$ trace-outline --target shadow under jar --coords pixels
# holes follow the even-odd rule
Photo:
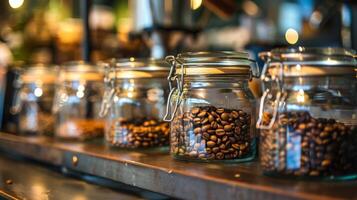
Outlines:
[[[79,140],[85,140],[104,136],[104,120],[101,119],[98,114],[100,110],[102,96],[104,92],[104,86],[103,79],[104,75],[102,70],[97,66],[80,62],[73,62],[64,65],[60,71],[53,109],[56,116],[55,136],[60,139]]]
[[[248,83],[256,73],[256,66],[254,62],[248,59],[248,54],[241,52],[190,52],[180,54],[176,57],[170,56],[166,58],[172,64],[172,68],[169,77],[171,88],[168,104],[167,114],[164,119],[171,122],[171,132],[170,137],[171,153],[175,159],[198,161],[248,161],[253,159],[256,153],[255,120],[255,100],[253,94],[249,88]]]
[[[164,147],[169,145],[169,123],[162,121],[164,115],[167,96],[168,94],[168,87],[166,78],[169,71],[169,66],[164,60],[144,59],[132,59],[124,59],[114,60],[110,63],[106,64],[106,73],[105,77],[106,91],[103,99],[101,115],[106,117],[106,124],[105,133],[107,144],[114,147],[127,148],[151,148]]]
[[[30,66],[20,71],[19,78],[15,82],[15,86],[19,88],[18,92],[15,96],[11,111],[14,114],[18,114],[19,118],[18,125],[18,130],[21,135],[53,135],[54,129],[54,117],[52,113],[52,109],[55,87],[55,83],[58,73],[58,68],[54,66],[45,66],[40,64],[38,65]]]
[[[296,49],[275,49],[270,52],[266,52],[259,55],[266,61],[262,76],[266,89],[261,100],[259,119],[257,125],[260,130],[260,160],[264,173],[270,175],[325,179],[351,179],[357,177],[357,97],[356,62],[353,51],[336,48],[304,48],[300,47]]]

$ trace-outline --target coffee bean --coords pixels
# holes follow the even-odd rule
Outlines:
[[[202,138],[206,140],[209,140],[210,136],[207,132],[204,132]]]
[[[220,148],[219,147],[215,147],[213,148],[212,149],[213,153],[215,153],[219,152]]]
[[[206,153],[210,154],[211,152],[212,154],[212,149],[211,148],[207,148],[205,149]]]
[[[219,108],[215,111],[219,114],[222,114],[225,110],[223,108]]]
[[[225,135],[225,131],[222,129],[216,129],[216,135],[221,136]]]
[[[211,124],[211,126],[213,129],[217,129],[218,127],[218,123],[215,121],[214,120]]]
[[[214,117],[210,114],[208,117],[209,122],[212,123],[210,122],[214,121]]]
[[[216,154],[216,158],[220,160],[224,158],[224,154],[220,152]]]
[[[191,111],[191,113],[195,115],[199,113],[200,112],[200,108],[198,107],[194,107]]]
[[[222,113],[221,115],[221,119],[225,121],[227,121],[229,118],[229,114],[227,113]]]
[[[210,137],[210,141],[211,140],[215,142],[217,141],[217,136],[213,135],[211,135]]]
[[[232,110],[231,115],[234,119],[237,119],[239,117],[239,113],[237,111],[233,111]]]
[[[194,129],[194,133],[197,134],[201,133],[201,129],[202,128],[198,127]]]
[[[204,118],[201,123],[201,124],[205,124],[209,122],[208,118]]]
[[[228,135],[227,137],[226,135],[222,137],[222,142],[226,142],[228,139]]]
[[[226,149],[226,145],[224,144],[222,144],[218,147],[223,150]]]
[[[215,146],[217,144],[213,141],[208,141],[207,144],[208,148],[209,146],[210,148]]]
[[[205,125],[202,127],[202,131],[204,131],[204,132],[210,129],[211,127],[211,125],[207,124],[209,125]]]
[[[194,118],[194,123],[195,125],[199,125],[201,122],[201,118]],[[186,119],[187,119],[187,118],[186,117]]]
[[[225,125],[224,127],[224,131],[231,131],[232,127],[231,125]]]
[[[330,165],[331,164],[331,160],[323,160],[321,164],[323,167],[326,167]]]
[[[207,112],[205,111],[201,111],[197,116],[201,118],[206,116]]]
[[[239,151],[239,144],[235,144],[237,143],[233,144],[232,143],[232,147],[235,149],[238,149]]]

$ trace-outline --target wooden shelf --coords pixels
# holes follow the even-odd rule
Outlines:
[[[100,142],[92,143],[78,143],[58,141],[51,138],[41,137],[25,137],[12,135],[5,133],[0,133],[0,149],[4,152],[10,152],[55,165],[62,166],[66,169],[77,171],[113,180],[174,197],[186,199],[261,199],[265,200],[276,199],[357,199],[357,181],[334,182],[330,181],[306,181],[267,177],[262,175],[257,162],[228,164],[229,163],[196,163],[173,160],[167,153],[156,151],[138,151],[118,150],[107,147]]]

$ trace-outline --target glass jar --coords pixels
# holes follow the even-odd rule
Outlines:
[[[170,74],[168,78],[170,82],[171,90],[168,101],[167,114],[164,119],[171,122],[171,132],[170,136],[171,152],[174,158],[185,160],[208,161],[222,160],[229,161],[248,161],[253,159],[256,153],[255,120],[255,99],[248,85],[253,76],[257,75],[255,62],[250,60],[247,53],[241,52],[190,52],[180,54],[176,57],[170,56],[166,58],[172,65]]]
[[[132,58],[128,59],[113,60],[110,64],[106,64],[106,73],[105,77],[106,87],[106,92],[103,99],[101,116],[106,116],[106,127],[105,132],[107,143],[111,146],[126,148],[138,148],[159,147],[168,146],[169,142],[169,123],[161,121],[165,113],[166,98],[168,94],[168,87],[166,78],[169,71],[169,66],[164,60],[144,59],[136,59]]]
[[[295,49],[275,49],[270,52],[265,52],[260,55],[265,61],[262,77],[266,89],[262,97],[257,125],[260,130],[260,160],[263,170],[267,174],[273,175],[311,178],[316,177],[326,179],[340,179],[357,178],[357,81],[356,77],[357,63],[354,57],[355,52],[337,48],[306,48],[300,47]]]
[[[40,64],[32,66],[25,69],[21,70],[17,80],[15,80],[15,86],[19,88],[14,98],[14,102],[11,109],[11,112],[18,115],[18,133],[22,135],[53,135],[54,123],[54,117],[52,113],[52,106],[54,97],[55,83],[58,72],[58,68],[54,66],[46,66]]]
[[[60,71],[53,109],[56,114],[56,119],[55,136],[62,139],[83,140],[100,137],[104,135],[104,120],[101,119],[98,114],[100,110],[102,96],[104,91],[104,86],[103,79],[104,75],[102,70],[97,66],[81,62],[72,62],[74,63],[69,63],[63,66]]]

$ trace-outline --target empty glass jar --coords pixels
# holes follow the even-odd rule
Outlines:
[[[15,86],[20,88],[15,96],[11,111],[14,114],[18,114],[18,132],[23,135],[52,135],[54,126],[54,117],[52,114],[52,108],[54,96],[55,85],[56,77],[57,79],[58,68],[54,66],[45,66],[40,64],[38,65],[34,65],[20,71],[19,78],[15,82]]]
[[[252,160],[255,156],[256,152],[255,121],[255,100],[251,91],[249,88],[248,83],[253,77],[257,75],[255,62],[250,60],[247,53],[241,52],[197,52],[195,53],[184,53],[180,54],[176,57],[170,56],[166,58],[171,64],[171,71],[169,77],[171,89],[168,102],[168,109],[164,120],[171,121],[171,132],[170,136],[171,152],[174,158],[185,160],[208,161],[220,160],[231,161],[245,161]]]
[[[261,100],[259,119],[257,125],[261,130],[260,147],[261,166],[266,174],[275,175],[284,175],[298,177],[314,177],[331,179],[342,178],[340,179],[356,178],[357,172],[357,81],[356,77],[357,63],[354,57],[355,52],[337,48],[304,48],[300,47],[295,49],[275,49],[270,52],[262,53],[261,57],[266,61],[262,76],[266,89]]]
[[[66,64],[61,68],[57,86],[53,109],[56,116],[55,136],[62,139],[84,140],[103,136],[104,132],[104,120],[101,119],[98,114],[100,110],[102,96],[104,91],[104,86],[103,79],[104,75],[102,70],[97,66],[81,62],[75,62]]]
[[[169,71],[169,66],[164,60],[142,59],[136,59],[132,58],[128,59],[114,60],[110,63],[106,64],[106,73],[105,77],[106,87],[106,92],[103,99],[102,110],[101,114],[106,117],[106,127],[105,132],[107,143],[111,146],[126,148],[138,148],[159,147],[168,146],[169,142],[169,124],[162,120],[165,110],[166,100],[168,93],[168,87],[166,78]]]

